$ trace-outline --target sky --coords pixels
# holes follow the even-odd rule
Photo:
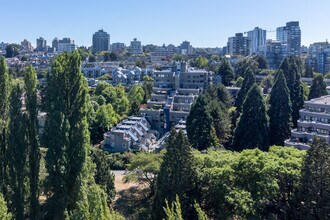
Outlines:
[[[115,0],[12,0],[3,0],[1,3],[0,42],[19,43],[24,39],[29,40],[35,46],[37,37],[44,37],[49,45],[55,37],[61,38],[70,37],[78,45],[90,46],[92,42],[92,35],[101,28],[110,34],[110,43],[122,42],[128,45],[133,38],[138,38],[144,45],[149,44],[164,45],[173,44],[177,46],[184,40],[190,41],[193,47],[225,47],[228,38],[239,32],[245,32],[259,27],[267,30],[267,39],[275,39],[275,31],[277,27],[284,26],[289,21],[299,21],[302,34],[302,44],[307,46],[314,42],[324,41],[330,37],[330,0],[324,0]]]

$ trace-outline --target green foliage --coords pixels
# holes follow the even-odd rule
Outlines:
[[[311,149],[308,150],[307,155],[303,163],[301,183],[298,196],[298,210],[300,210],[300,218],[311,219],[329,219],[330,217],[330,151],[330,147],[325,140],[320,138],[314,137]]]
[[[183,132],[181,130],[177,133],[173,128],[166,144],[166,152],[163,158],[157,180],[156,187],[156,196],[154,201],[153,212],[155,219],[160,219],[165,216],[163,209],[166,198],[170,203],[174,201],[177,194],[181,199],[182,213],[184,217],[189,219],[192,213],[192,209],[191,205],[196,198],[196,172],[194,169],[193,157],[189,143]]]
[[[205,68],[207,67],[209,62],[208,63],[208,59],[201,56],[199,56],[199,57],[191,61],[190,64],[193,67],[201,68]]]
[[[244,75],[245,75],[241,89],[238,91],[237,96],[235,102],[235,107],[236,107],[238,112],[242,112],[242,107],[248,93],[248,92],[251,88],[256,82],[255,76],[251,68],[248,67]]]
[[[115,197],[114,176],[111,172],[110,166],[112,161],[111,160],[109,156],[104,151],[97,149],[93,149],[92,152],[91,157],[93,162],[96,166],[95,172],[94,175],[95,183],[97,184],[103,189],[107,196],[107,203],[110,204],[114,198]]]
[[[306,60],[305,65],[304,77],[310,78],[314,78],[313,68],[312,68],[311,64],[309,64]]]
[[[20,45],[16,44],[8,44],[10,45],[6,46],[5,51],[6,49],[6,57],[9,58],[16,57],[19,53]]]
[[[199,204],[195,202],[194,207],[196,211],[197,215],[197,219],[200,220],[208,220],[208,218],[204,211],[202,210]]]
[[[222,150],[218,151],[211,150],[204,154],[198,153],[194,154],[197,166],[198,178],[202,184],[201,191],[203,208],[211,219],[269,219],[270,216],[278,216],[278,219],[287,219],[286,214],[291,211],[292,197],[293,193],[298,189],[300,177],[300,171],[305,152],[293,148],[273,146],[267,152],[263,152],[257,149],[249,150],[245,150],[240,153]]]
[[[98,108],[94,116],[93,122],[92,123],[90,127],[91,136],[91,140],[93,144],[96,144],[103,140],[103,134],[109,130],[116,124],[120,121],[120,117],[115,111],[111,104],[104,104]]]
[[[176,195],[176,200],[172,202],[171,206],[170,208],[167,199],[165,199],[165,202],[166,206],[164,207],[163,208],[166,215],[166,220],[183,220],[181,207],[180,202],[178,195]]]
[[[115,61],[117,61],[119,59],[119,55],[117,53],[113,52],[108,52],[104,54],[104,62]]]
[[[243,77],[238,77],[235,83],[235,86],[238,87],[242,87],[244,79]]]
[[[282,71],[280,69],[274,85],[271,91],[269,101],[269,107],[268,114],[270,119],[269,124],[270,132],[269,130],[270,145],[277,145],[284,146],[284,141],[290,137],[292,124],[291,121],[292,110],[289,90],[286,84],[286,82]]]
[[[239,60],[238,60],[235,66],[235,76],[237,77],[241,76],[241,77],[245,78],[245,73],[247,73],[248,67],[252,73],[256,73],[258,69],[258,62],[253,59],[249,58],[244,58]]]
[[[135,66],[142,68],[146,68],[146,64],[144,60],[142,60],[138,59],[137,61],[136,59]]]
[[[234,136],[233,145],[234,149],[240,151],[244,149],[253,148],[258,148],[264,150],[268,149],[268,137],[269,133],[268,120],[268,116],[267,118],[265,103],[259,87],[255,84],[249,91],[245,100],[243,104],[243,110],[236,128]]]
[[[231,85],[231,81],[234,80],[234,74],[232,69],[230,65],[226,59],[223,59],[218,70],[218,72],[217,74],[221,76],[222,85],[223,83],[225,86],[229,86]]]
[[[320,97],[328,94],[326,88],[326,84],[322,75],[317,75],[313,80],[308,97],[309,101],[311,99]]]
[[[47,116],[44,138],[44,144],[48,149],[46,157],[46,166],[48,173],[46,184],[46,195],[48,195],[47,203],[45,206],[46,213],[46,218],[57,219],[64,219],[66,211],[70,214],[76,211],[80,213],[91,214],[89,207],[92,208],[92,201],[88,201],[88,195],[92,193],[93,179],[93,171],[89,156],[90,144],[90,140],[87,121],[89,100],[87,83],[81,72],[81,60],[77,51],[73,53],[64,53],[55,58],[52,65],[52,71],[48,78],[47,87],[46,106]],[[97,204],[104,204],[100,200]],[[80,212],[83,207],[84,211]]]
[[[174,54],[173,59],[175,61],[184,61],[185,59],[183,55],[179,54]]]
[[[12,190],[10,194],[11,208],[16,219],[24,219],[24,202],[25,198],[24,185],[25,170],[27,155],[27,147],[25,141],[25,122],[27,119],[23,115],[21,111],[22,104],[20,98],[21,98],[22,90],[19,85],[15,85],[11,92],[9,131],[8,146],[8,151],[7,156],[9,172],[8,177],[10,186]]]
[[[7,163],[6,159],[7,149],[7,139],[8,135],[7,131],[8,127],[9,107],[10,86],[10,82],[9,78],[7,65],[4,57],[0,57],[0,113],[0,178],[0,193],[1,193],[7,198],[8,187],[7,178],[8,177],[7,170]]]
[[[205,94],[209,100],[217,100],[217,101],[222,103],[226,108],[230,108],[232,106],[233,100],[231,96],[226,88],[223,84],[218,84],[220,85],[212,85],[207,89]]]
[[[1,193],[0,196],[0,219],[3,220],[10,220],[12,219],[12,215],[11,214],[8,210],[7,205]]]
[[[256,61],[258,65],[258,68],[261,69],[268,69],[269,67],[267,61],[265,57],[261,55],[254,55],[252,59]]]
[[[39,219],[39,175],[40,157],[38,133],[38,125],[37,116],[38,112],[37,107],[37,85],[38,81],[37,79],[37,75],[33,67],[31,65],[26,68],[24,79],[24,84],[26,95],[26,113],[27,118],[26,123],[26,141],[28,149],[29,165],[29,174],[30,194],[29,198],[30,202],[30,213],[31,219]]]
[[[128,94],[128,99],[129,99],[131,104],[130,107],[130,115],[138,115],[139,111],[139,107],[142,103],[145,97],[145,92],[143,88],[144,87],[137,84],[134,84],[132,88],[130,90]]]

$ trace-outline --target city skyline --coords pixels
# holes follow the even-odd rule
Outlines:
[[[2,25],[3,31],[0,32],[0,42],[18,43],[26,39],[36,46],[36,39],[42,37],[46,39],[48,44],[56,37],[60,38],[69,37],[74,40],[77,45],[92,46],[92,36],[97,30],[102,29],[109,33],[111,38],[111,43],[122,42],[128,45],[136,37],[144,45],[148,44],[165,45],[171,44],[178,45],[187,40],[195,47],[221,47],[226,46],[228,38],[238,33],[242,33],[253,30],[256,26],[269,31],[275,31],[277,27],[283,26],[290,21],[299,21],[302,33],[302,45],[308,46],[314,42],[325,41],[330,35],[330,29],[319,27],[326,27],[330,15],[326,10],[330,7],[330,3],[325,0],[321,0],[317,2],[303,2],[296,0],[289,1],[279,0],[275,4],[268,0],[260,2],[256,0],[247,1],[236,1],[234,6],[232,2],[211,0],[203,2],[196,0],[168,1],[155,3],[150,0],[146,0],[133,2],[126,0],[118,2],[111,2],[104,0],[100,0],[92,4],[85,1],[74,0],[67,2],[60,0],[55,5],[50,2],[43,2],[32,0],[27,4],[16,4],[21,1],[7,1],[2,4],[3,8],[15,8],[14,19],[7,19]],[[13,10],[3,10],[3,17],[13,17]],[[275,32],[267,32],[267,39],[275,39]],[[305,16],[309,13],[313,16]]]

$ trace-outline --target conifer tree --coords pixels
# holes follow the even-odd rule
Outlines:
[[[269,116],[269,126],[270,130],[269,133],[270,141],[270,145],[277,145],[284,146],[284,141],[290,137],[290,132],[292,124],[291,119],[292,110],[289,90],[286,83],[282,70],[279,70],[279,72],[274,85],[270,93],[268,114]]]
[[[167,141],[166,147],[167,150],[164,156],[157,179],[156,192],[153,208],[154,219],[162,219],[165,215],[163,208],[165,205],[165,198],[170,204],[176,200],[176,195],[178,195],[181,201],[182,212],[184,219],[190,219],[192,213],[194,201],[197,197],[196,186],[196,172],[194,168],[194,164],[193,157],[189,143],[181,129],[178,133],[173,129]]]
[[[293,85],[291,83],[293,82],[288,80],[288,76],[290,75],[289,70],[289,61],[287,57],[285,57],[281,63],[279,69],[282,70],[283,73],[286,79],[287,85],[289,89],[291,89],[289,88]],[[274,82],[276,80],[277,76],[278,71],[275,76]]]
[[[298,73],[294,82],[294,85],[292,97],[289,98],[291,98],[292,106],[292,117],[293,127],[296,128],[297,126],[297,121],[299,118],[299,110],[303,107],[304,103],[304,93],[303,84],[301,81],[301,75]]]
[[[299,200],[298,202],[300,207],[300,219],[330,219],[330,153],[330,147],[325,140],[320,138],[314,137],[311,149],[308,150],[307,154],[303,163],[301,183],[298,196]]]
[[[202,94],[198,97],[196,101],[193,105],[190,113],[187,118],[187,123],[186,127],[187,133],[189,140],[193,147],[199,150],[203,150],[211,146],[212,142],[211,133],[212,118],[207,108],[208,102],[208,100],[206,96]]]
[[[10,220],[12,219],[12,215],[11,214],[8,210],[7,205],[1,193],[0,196],[0,219],[3,220]]]
[[[218,75],[222,76],[221,77],[222,84],[224,84],[226,86],[230,86],[231,84],[231,82],[234,78],[234,74],[232,69],[230,65],[226,59],[224,59],[221,63],[218,71]]]
[[[313,69],[311,65],[307,62],[305,62],[305,72],[304,77],[313,78],[314,76]]]
[[[7,178],[8,177],[7,170],[6,151],[7,153],[7,134],[9,106],[10,85],[7,65],[4,57],[0,57],[0,194],[2,191],[3,197],[7,198],[8,187]]]
[[[248,92],[252,86],[256,83],[256,80],[251,68],[247,68],[247,69],[244,75],[245,75],[242,86],[237,95],[237,97],[235,101],[235,106],[238,111],[241,112],[242,110],[243,103],[246,97]]]
[[[26,141],[28,146],[29,168],[29,174],[30,194],[29,198],[30,202],[30,219],[39,219],[39,167],[40,159],[39,144],[37,126],[38,125],[37,118],[37,75],[33,67],[31,65],[27,67],[24,78],[24,82],[26,95],[26,113],[27,119],[26,134]]]
[[[321,97],[322,96],[327,95],[326,84],[322,75],[317,75],[313,80],[308,97],[309,100],[315,98]]]
[[[11,94],[10,113],[9,129],[8,148],[8,153],[7,155],[8,159],[9,175],[9,182],[12,189],[11,193],[11,199],[13,214],[17,220],[21,220],[24,219],[24,198],[25,200],[24,191],[24,183],[26,159],[27,153],[25,141],[25,127],[24,127],[26,119],[23,115],[21,108],[22,106],[20,98],[21,98],[22,90],[18,84],[13,87]]]
[[[268,118],[266,113],[266,109],[264,100],[259,87],[255,84],[249,91],[245,100],[243,104],[242,114],[241,115],[234,134],[233,146],[235,150],[240,151],[246,149],[254,148],[258,148],[262,150],[267,150],[269,141],[268,140],[269,135]]]

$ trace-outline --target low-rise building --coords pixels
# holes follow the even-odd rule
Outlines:
[[[299,110],[300,117],[298,121],[298,125],[297,128],[291,131],[291,138],[285,141],[285,145],[289,146],[293,146],[300,149],[305,149],[305,150],[310,148],[310,144],[315,136],[325,139],[328,144],[330,143],[330,95],[326,95],[328,96],[323,96],[319,98],[312,99],[304,102],[304,109]]]
[[[132,116],[122,121],[116,126],[109,131],[104,134],[104,140],[102,144],[103,149],[108,151],[115,152],[121,152],[138,150],[151,151],[153,146],[157,141],[157,133],[154,131],[152,131],[150,126],[146,119],[143,117]]]

